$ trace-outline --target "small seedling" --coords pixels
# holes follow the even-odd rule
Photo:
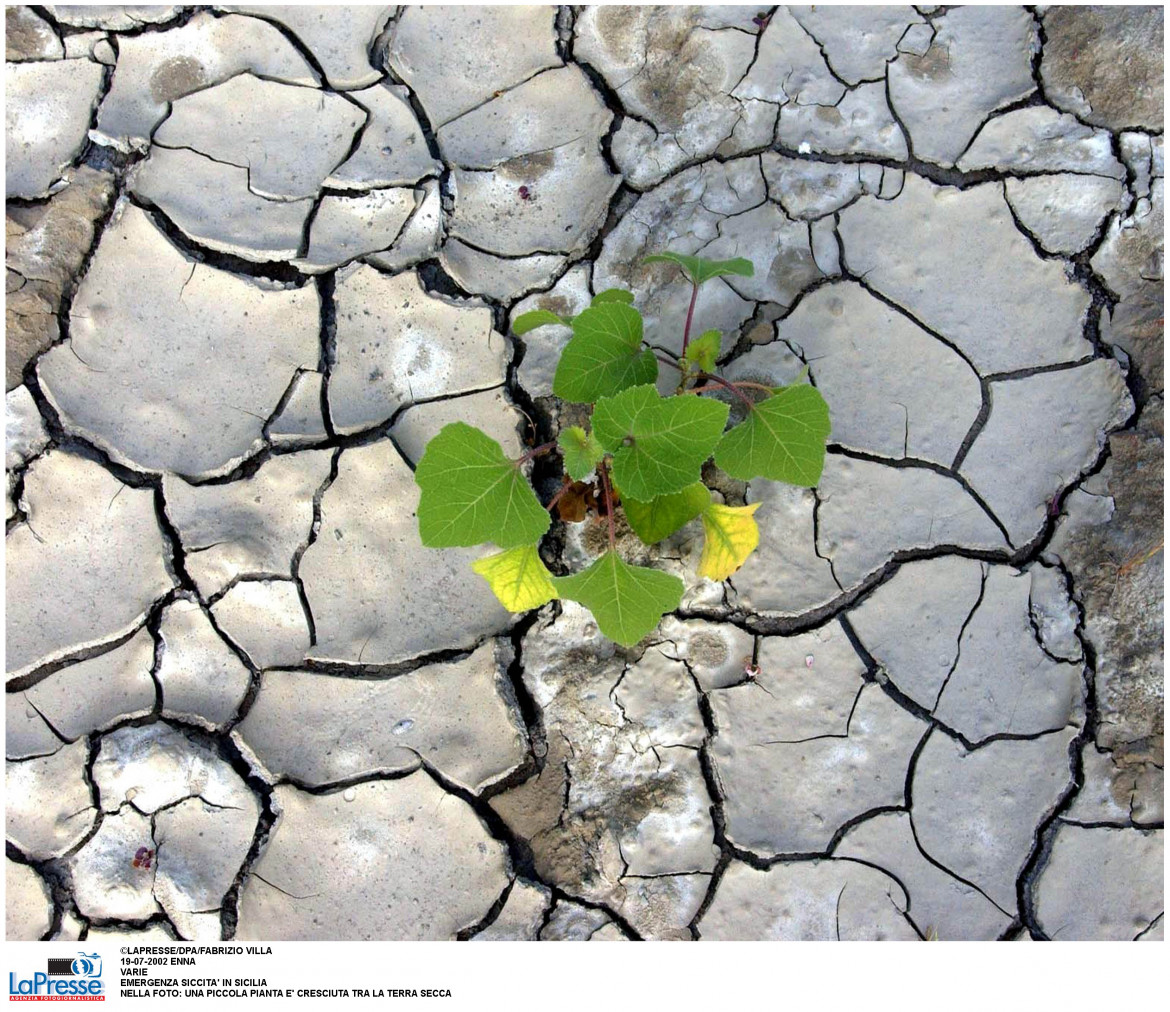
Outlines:
[[[616,511],[621,510],[630,528],[646,545],[655,545],[698,517],[706,537],[697,572],[719,582],[737,572],[760,542],[754,515],[760,503],[731,507],[715,501],[700,476],[709,459],[734,479],[762,478],[813,488],[821,476],[830,423],[827,405],[818,390],[802,378],[786,388],[726,380],[716,370],[723,344],[717,330],[690,337],[699,287],[718,276],[753,276],[753,264],[742,258],[718,261],[668,252],[645,259],[677,265],[691,283],[691,295],[679,353],[662,352],[645,342],[642,319],[629,292],[613,288],[595,295],[587,309],[571,319],[542,309],[520,315],[512,325],[517,336],[546,325],[568,325],[573,331],[556,368],[552,392],[564,400],[593,406],[590,428],[565,427],[555,439],[510,460],[496,441],[464,421],[448,424],[429,442],[414,475],[421,492],[418,514],[421,543],[433,549],[491,543],[503,550],[472,564],[506,608],[520,613],[562,598],[587,606],[605,637],[627,646],[635,644],[681,603],[684,585],[676,575],[626,562],[617,551]],[[537,547],[551,526],[553,510],[564,521],[582,520],[591,513],[608,527],[608,550],[582,572],[554,577],[541,558]],[[542,505],[525,475],[524,464],[550,453],[560,453],[565,481],[547,505]],[[656,386],[660,363],[678,373],[674,395],[663,397]],[[707,396],[718,393],[742,401],[745,418],[728,430],[729,403]]]

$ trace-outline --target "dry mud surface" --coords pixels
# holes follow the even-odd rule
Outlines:
[[[1161,8],[48,6],[7,8],[7,934],[9,938],[980,939],[1156,939],[1163,929],[1163,118]],[[761,502],[762,549],[726,584],[694,578],[697,532],[688,526],[648,558],[688,581],[682,607],[635,649],[615,648],[573,603],[510,617],[468,567],[481,550],[428,551],[418,543],[412,469],[428,439],[448,420],[472,420],[514,452],[576,418],[548,394],[564,328],[508,337],[512,317],[533,307],[573,314],[602,288],[630,287],[657,343],[676,345],[688,294],[669,269],[640,259],[665,248],[712,257],[749,256],[757,273],[705,288],[696,325],[723,331],[727,375],[782,384],[806,367],[832,407],[833,436],[817,490],[707,476],[727,502]],[[600,549],[596,530],[580,524],[545,544],[551,566],[580,566]],[[557,485],[555,470],[536,471],[544,495]]]

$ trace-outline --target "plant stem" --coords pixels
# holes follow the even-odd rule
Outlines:
[[[547,510],[552,511],[556,506],[560,499],[573,485],[565,484],[557,491],[546,506]]]
[[[519,467],[533,459],[557,448],[556,442],[549,442],[536,447],[526,453],[513,462]]]
[[[608,523],[608,532],[610,551],[615,550],[616,541],[613,496],[611,489],[607,463],[604,461],[599,465],[598,472],[601,478],[606,507]]]
[[[688,346],[694,311],[699,287],[697,283],[692,282],[692,293],[685,323],[682,350],[684,357]]]
[[[697,378],[712,382],[729,390],[741,399],[750,407],[754,407],[754,402],[735,384],[716,375],[707,373],[698,373]],[[705,386],[700,388],[694,388],[689,392],[699,392],[707,388]]]
[[[658,361],[671,367],[681,372],[684,371],[682,366],[676,361],[659,354],[655,353],[655,357]]]

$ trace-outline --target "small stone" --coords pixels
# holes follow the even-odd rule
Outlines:
[[[50,891],[46,883],[34,869],[25,864],[15,862],[9,858],[6,862],[5,913],[5,934],[7,941],[38,941],[50,930],[53,917],[53,903]],[[10,48],[12,18],[8,16]]]
[[[1015,226],[998,184],[983,184],[963,191],[935,185],[910,173],[898,199],[886,201],[865,196],[841,212],[839,229],[850,270],[866,277],[868,285],[905,308],[917,321],[951,341],[984,374],[1077,360],[1093,353],[1082,332],[1082,321],[1091,301],[1086,290],[1068,277],[1059,262],[1041,260]],[[903,234],[912,229],[916,245],[915,258],[890,258],[885,236]]]
[[[456,301],[426,293],[413,272],[390,277],[362,264],[339,274],[334,298],[337,306],[336,357],[328,388],[332,422],[340,433],[352,433],[379,424],[407,404],[440,396],[472,392],[503,384],[509,351],[508,341],[493,330],[491,310],[481,304]]]
[[[471,293],[484,295],[501,302],[510,303],[535,288],[547,288],[566,263],[567,257],[541,254],[517,258],[503,258],[479,251],[455,239],[451,239],[444,245],[440,259],[442,266],[461,288]]]
[[[296,583],[285,580],[242,580],[230,588],[212,606],[212,613],[222,633],[247,654],[253,666],[261,670],[276,667],[294,666],[300,664],[311,645],[310,630]]]
[[[207,615],[199,604],[190,600],[179,599],[167,606],[162,615],[159,630],[162,647],[156,676],[161,687],[163,715],[216,729],[235,716],[251,683],[250,672],[214,629]]]
[[[484,9],[451,9],[424,6],[406,8],[391,29],[385,54],[386,62],[418,96],[435,129],[526,80],[540,70],[561,64],[555,48],[554,21],[555,9],[550,6],[495,7]]]
[[[1012,917],[999,909],[978,890],[960,881],[926,859],[916,845],[909,813],[900,811],[877,814],[847,831],[834,851],[834,857],[852,858],[888,871],[908,892],[907,914],[923,935],[953,940],[997,940],[1011,923]]]
[[[37,199],[46,196],[84,146],[92,110],[98,98],[103,72],[101,65],[84,59],[5,64],[6,198]]]
[[[214,86],[173,100],[170,115],[155,132],[152,143],[164,147],[189,147],[211,159],[249,168],[246,185],[258,196],[284,200],[315,196],[326,177],[345,158],[357,129],[367,121],[369,113],[335,94],[261,79],[246,71]],[[232,110],[231,116],[224,116],[224,109]]]
[[[310,656],[316,660],[363,664],[393,664],[439,650],[469,647],[482,637],[505,630],[511,621],[484,581],[473,578],[468,565],[491,549],[426,549],[420,543],[415,515],[419,493],[409,469],[388,439],[343,451],[339,459],[338,476],[321,499],[321,533],[301,558],[300,574],[316,625],[317,642]]]
[[[369,118],[356,150],[326,178],[325,185],[332,188],[361,190],[377,187],[396,187],[417,184],[426,176],[438,174],[442,166],[431,156],[424,134],[407,100],[405,90],[380,82],[369,88],[351,92],[347,97],[367,110]]]
[[[1124,187],[1119,180],[1075,174],[1005,180],[1005,192],[1009,203],[1023,225],[1048,252],[1069,255],[1077,253],[1089,246],[1096,237],[1107,215],[1119,207],[1123,199]]]
[[[933,732],[918,756],[910,795],[913,800],[911,813],[917,841],[925,854],[959,878],[971,883],[1005,911],[1017,911],[1016,881],[1033,848],[1037,828],[1066,793],[1071,782],[1068,747],[1076,732],[1069,730],[1042,735],[1034,739],[993,741],[972,752],[941,733]]]
[[[50,24],[30,7],[13,5],[5,7],[6,21],[5,30],[6,60],[11,62],[27,60],[59,60],[64,58],[64,47]]]
[[[314,288],[287,290],[273,284],[246,279],[187,259],[167,241],[143,210],[125,203],[104,233],[71,307],[70,345],[56,347],[42,358],[37,373],[47,398],[60,413],[67,429],[80,432],[122,464],[193,476],[227,473],[262,446],[261,431],[297,369],[315,368],[319,354],[319,305]],[[270,335],[264,342],[253,339],[257,332]]]
[[[776,864],[764,872],[734,860],[722,877],[712,903],[696,926],[701,938],[709,940],[782,940],[805,941],[851,940],[918,940],[918,936],[904,917],[907,899],[899,884],[885,872],[853,861],[819,860]]]
[[[73,886],[73,896],[79,912],[90,919],[128,921],[143,920],[154,915],[159,909],[153,892],[158,866],[156,847],[151,820],[131,806],[106,815],[96,833],[67,863]]]
[[[389,680],[361,680],[300,671],[269,671],[262,676],[259,694],[235,732],[257,760],[276,779],[286,778],[309,787],[417,769],[421,760],[475,795],[512,773],[526,758],[527,735],[517,707],[511,702],[506,673],[511,653],[492,640],[462,661],[424,666]],[[396,733],[397,723],[410,722],[402,733]]]
[[[1118,364],[1110,359],[1099,359],[1080,366],[991,384],[991,414],[960,467],[962,473],[1007,529],[1012,544],[1019,548],[1038,536],[1045,525],[1049,500],[1093,466],[1105,444],[1106,433],[1121,426],[1131,415],[1134,407]],[[1018,438],[1023,426],[1030,432],[1026,447],[1021,448]],[[1010,469],[1003,466],[1007,458],[1016,461]]]
[[[487,941],[535,941],[544,920],[544,915],[551,900],[551,894],[548,889],[540,885],[518,877],[513,883],[503,907],[493,922],[481,931],[472,936],[472,940]]]
[[[762,856],[825,851],[839,828],[872,808],[897,805],[904,800],[906,768],[927,726],[894,703],[876,684],[862,685],[859,659],[854,659],[848,691],[836,697],[837,724],[827,727],[814,723],[804,735],[797,726],[777,734],[766,721],[756,719],[767,700],[760,688],[751,685],[721,692],[751,693],[752,708],[737,723],[715,722],[719,729],[710,750],[725,793],[726,833],[736,846]],[[826,674],[819,671],[814,680],[822,682]],[[799,662],[800,678],[809,678]],[[760,667],[768,674],[766,661]]]
[[[1143,934],[1162,913],[1164,838],[1162,830],[1146,831],[1119,828],[1060,825],[1053,840],[1051,854],[1035,888],[1037,925],[1053,940],[1126,941]]]
[[[403,454],[416,466],[429,442],[445,425],[458,421],[463,421],[476,426],[498,442],[508,458],[516,459],[524,453],[525,448],[520,439],[521,426],[528,432],[528,425],[523,414],[511,404],[502,390],[496,390],[417,405],[407,408],[390,429],[390,435]]]
[[[929,469],[897,467],[829,454],[818,490],[821,502],[817,540],[820,555],[831,562],[833,573],[844,589],[854,587],[900,552],[944,545],[992,551],[1005,549],[1004,537],[998,527],[957,481]]]
[[[156,688],[151,673],[155,657],[155,643],[149,632],[144,627],[121,646],[64,668],[30,687],[25,694],[41,715],[68,741],[74,741],[95,731],[100,731],[122,720],[145,716],[153,710],[156,700]]]
[[[779,145],[805,153],[816,152],[831,155],[864,155],[901,161],[908,157],[907,141],[887,102],[885,87],[881,81],[862,85],[848,92],[835,104],[819,105],[787,104],[780,109],[777,137]]]
[[[909,132],[916,157],[945,165],[953,164],[991,112],[1029,95],[1036,89],[1032,74],[1032,55],[1040,48],[1037,27],[1031,12],[1017,7],[964,7],[950,10],[934,24],[936,34],[925,56],[902,53],[889,67],[889,93],[894,107]]]
[[[327,194],[321,200],[310,228],[310,239],[307,254],[293,261],[294,266],[307,273],[321,273],[333,269],[361,256],[391,247],[401,234],[404,226],[416,208],[413,190],[403,188],[389,188],[351,197]]]
[[[25,857],[35,861],[63,856],[87,836],[97,816],[85,771],[89,756],[89,741],[81,740],[47,756],[6,763],[6,836]]]
[[[892,578],[880,586],[847,616],[862,644],[896,688],[927,711],[933,711],[941,691],[958,658],[959,637],[982,594],[984,575],[983,565],[977,561],[953,556],[904,564]]]
[[[1060,113],[1045,105],[1026,107],[991,118],[980,130],[958,162],[958,168],[965,171],[988,167],[1007,172],[1073,172],[1125,179],[1125,170],[1113,154],[1111,137],[1106,131],[1086,126],[1070,115]]]
[[[751,481],[746,501],[763,503],[755,515],[761,534],[760,546],[742,569],[733,575],[732,580],[740,602],[753,613],[783,616],[796,616],[824,605],[835,599],[841,591],[828,560],[817,555],[815,513],[817,501],[813,491],[763,479]]]
[[[7,608],[6,664],[9,679],[41,666],[127,634],[142,623],[152,603],[171,588],[174,581],[169,572],[169,551],[158,524],[151,490],[126,487],[99,464],[60,450],[51,450],[32,463],[26,472],[23,499],[27,519],[12,529],[6,538]]]
[[[854,282],[842,282],[817,289],[801,301],[794,312],[777,324],[776,335],[810,364],[811,375],[831,407],[834,443],[893,458],[914,457],[949,466],[980,411],[982,401],[979,378],[967,362],[904,315],[891,309]],[[891,364],[907,361],[916,363],[912,373]],[[741,359],[749,367],[752,356],[761,357],[768,345]],[[864,343],[855,340],[859,332],[868,335]]]
[[[421,770],[402,779],[357,784],[357,800],[345,804],[339,794],[315,796],[284,785],[276,787],[274,799],[280,815],[266,847],[240,891],[237,937],[240,941],[283,939],[448,939],[481,920],[507,884],[507,850],[489,835],[471,807],[444,791]]]
[[[348,803],[355,801],[357,797],[357,792],[355,788],[348,788],[342,792],[343,800]]]
[[[217,9],[255,15],[279,23],[300,40],[323,70],[330,87],[339,91],[346,91],[370,85],[383,74],[372,66],[370,55],[373,45],[393,12],[390,7],[375,5],[358,5],[341,16],[326,5],[266,5],[221,5]]]
[[[117,68],[108,92],[100,105],[94,139],[124,150],[148,148],[153,131],[168,113],[172,101],[245,72],[290,84],[313,86],[315,73],[296,49],[274,26],[255,18],[235,16],[216,17],[203,10],[185,24],[163,31],[118,37]]]
[[[1151,130],[1163,130],[1164,103],[1162,62],[1157,55],[1162,52],[1164,35],[1164,13],[1161,7],[1127,7],[1114,10],[1102,7],[1071,8],[1047,7],[1042,15],[1046,36],[1040,69],[1047,99],[1059,108],[1064,109],[1093,124],[1116,130],[1138,127]]]
[[[283,407],[267,426],[266,435],[274,445],[296,445],[309,444],[321,441],[328,437],[322,414],[324,376],[317,371],[301,371],[294,376]]]

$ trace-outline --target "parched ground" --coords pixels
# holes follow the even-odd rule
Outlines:
[[[1161,7],[211,7],[7,7],[7,937],[12,938],[719,938],[1160,939],[1163,935],[1163,15]],[[468,567],[480,550],[427,551],[417,541],[413,463],[442,424],[464,418],[494,433],[515,456],[577,416],[548,395],[565,327],[509,337],[511,318],[534,307],[574,314],[605,287],[631,288],[655,343],[676,348],[689,291],[671,268],[640,261],[663,249],[753,260],[756,276],[718,280],[702,292],[695,325],[723,332],[726,375],[778,384],[807,368],[833,411],[829,456],[817,490],[705,475],[727,503],[761,502],[762,549],[724,585],[693,577],[701,537],[690,526],[649,557],[688,581],[682,607],[635,649],[614,648],[573,603],[510,617]],[[562,573],[596,555],[604,539],[586,522],[546,539],[545,560]],[[534,477],[547,498],[560,476],[543,462]]]

